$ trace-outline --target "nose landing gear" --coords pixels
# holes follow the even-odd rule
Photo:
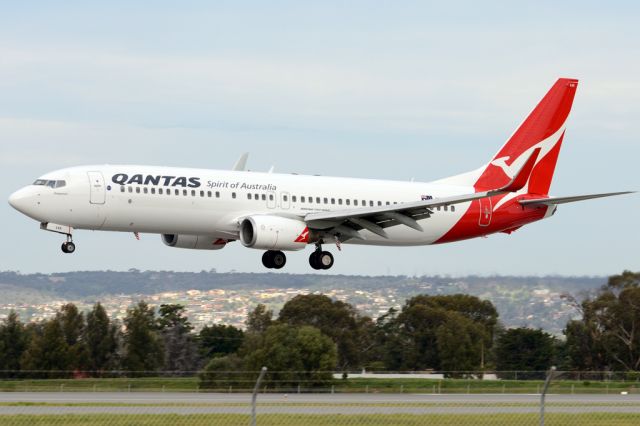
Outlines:
[[[75,252],[76,248],[76,247],[72,239],[72,238],[71,234],[67,234],[67,241],[63,243],[62,244],[61,249],[63,253],[70,254]]]

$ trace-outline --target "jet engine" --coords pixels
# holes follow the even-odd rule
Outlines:
[[[161,237],[164,244],[170,247],[191,249],[208,250],[216,250],[224,248],[227,242],[227,240],[205,235],[190,235],[162,234]]]
[[[305,222],[301,220],[269,215],[255,215],[245,218],[240,225],[240,241],[245,247],[268,250],[303,250],[309,242],[313,242],[312,236]]]

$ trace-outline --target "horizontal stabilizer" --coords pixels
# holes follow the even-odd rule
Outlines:
[[[598,198],[634,193],[636,191],[625,191],[621,192],[606,193],[585,195],[562,197],[554,197],[534,199],[527,199],[521,200],[518,202],[522,205],[530,205],[534,204],[543,205],[554,205],[574,202]]]

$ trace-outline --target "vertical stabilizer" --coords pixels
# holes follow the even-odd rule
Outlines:
[[[528,184],[528,193],[547,195],[550,187],[557,160],[564,135],[566,122],[571,109],[578,83],[576,79],[561,78],[557,81],[486,167],[474,185],[477,191],[489,190],[501,187],[508,183],[531,155],[533,151],[539,148],[540,152],[536,163],[532,171]]]

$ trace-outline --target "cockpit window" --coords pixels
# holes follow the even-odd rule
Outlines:
[[[40,186],[47,186],[51,188],[60,188],[66,186],[66,181],[62,180],[49,180],[37,179],[33,184],[33,185]]]

